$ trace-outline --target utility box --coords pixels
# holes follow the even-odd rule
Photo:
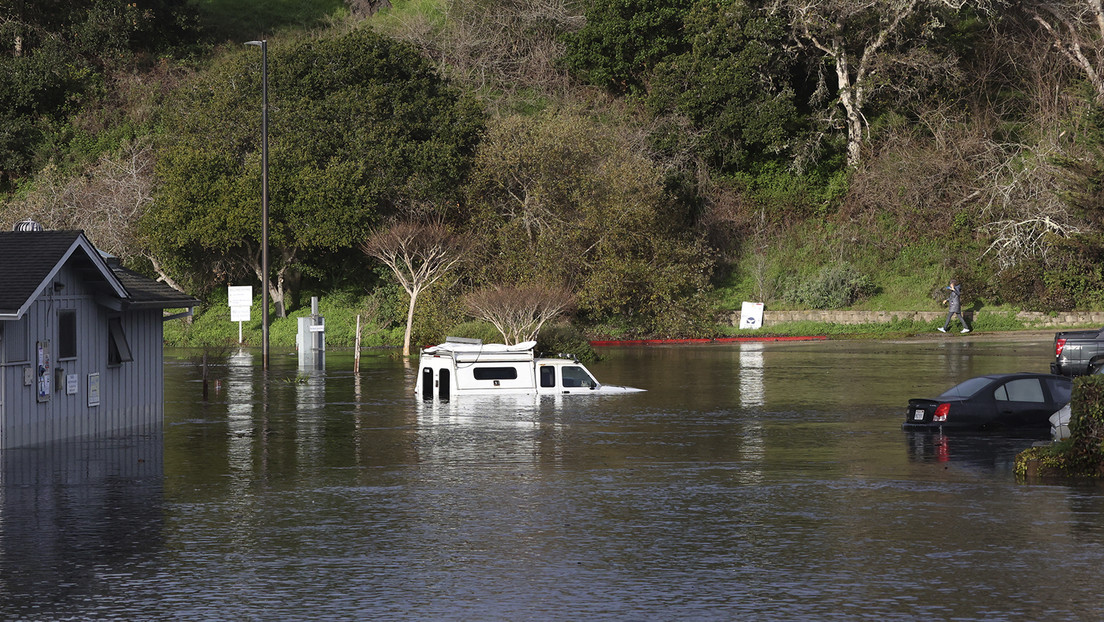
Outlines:
[[[311,316],[298,318],[296,345],[298,353],[298,361],[300,369],[325,369],[325,327],[324,318],[319,313],[319,302],[317,297],[312,297],[311,302]]]

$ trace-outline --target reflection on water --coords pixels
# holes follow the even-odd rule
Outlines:
[[[563,459],[563,414],[565,401],[601,400],[607,397],[553,395],[549,396],[525,395],[488,396],[482,395],[442,402],[417,402],[418,440],[419,456],[423,461],[468,462],[508,459],[524,464],[557,464]]]
[[[935,463],[952,466],[957,469],[993,475],[1011,473],[1016,454],[1037,443],[1046,442],[1049,437],[1049,431],[1040,431],[1035,434],[1009,434],[968,431],[953,433],[920,430],[903,432],[909,451],[909,459],[921,463]]]
[[[764,343],[753,342],[740,345],[739,362],[740,402],[742,407],[749,408],[765,405],[764,358]]]
[[[3,450],[0,495],[0,607],[5,619],[63,619],[82,611],[88,617],[98,604],[126,598],[126,585],[147,579],[164,544],[161,430],[132,431],[127,437],[64,441],[36,447]]]
[[[1014,481],[1010,461],[1032,438],[911,434],[900,430],[908,398],[937,394],[966,376],[1046,366],[1050,342],[991,344],[949,341],[918,343],[794,343],[611,349],[591,368],[603,381],[647,388],[647,393],[622,396],[480,397],[427,404],[412,398],[415,369],[388,355],[366,357],[353,375],[351,354],[331,350],[326,370],[299,370],[295,356],[274,356],[269,372],[258,370],[254,353],[238,352],[218,371],[226,389],[204,403],[196,369],[171,353],[166,362],[166,407],[163,452],[117,446],[105,453],[4,454],[0,534],[0,610],[13,619],[331,619],[626,620],[960,619],[965,620],[1092,619],[1104,604],[1098,586],[1104,559],[1104,491],[1092,485],[1027,485]]]
[[[227,366],[226,394],[228,429],[228,456],[230,468],[239,475],[249,473],[252,469],[252,455],[254,420],[254,378],[253,355],[247,350],[241,349],[228,357]]]

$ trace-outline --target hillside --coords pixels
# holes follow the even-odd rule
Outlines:
[[[227,283],[258,283],[260,65],[257,51],[240,43],[267,37],[270,57],[273,298],[287,312],[319,292],[355,300],[383,327],[403,321],[407,295],[359,246],[368,235],[395,221],[438,221],[466,242],[466,260],[420,297],[415,332],[430,339],[471,317],[463,297],[474,290],[531,282],[570,288],[577,324],[593,334],[693,334],[708,330],[714,311],[761,299],[774,308],[937,309],[939,286],[956,277],[974,300],[993,306],[1045,311],[1104,307],[1100,256],[1104,86],[1096,83],[1104,41],[1087,0],[950,8],[935,0],[902,7],[887,1],[855,7],[825,3],[803,13],[793,2],[591,0],[577,5],[528,0],[240,2],[159,0],[139,7],[123,2],[67,2],[54,13],[36,8],[6,9],[0,92],[4,150],[0,220],[9,225],[28,216],[54,228],[84,228],[98,246],[190,293],[216,300]]]

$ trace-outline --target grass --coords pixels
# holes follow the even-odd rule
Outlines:
[[[372,17],[371,24],[382,32],[388,32],[403,28],[412,21],[422,21],[436,28],[443,26],[446,16],[445,4],[440,0],[392,0],[392,7],[380,11]]]
[[[719,324],[699,337],[733,336],[797,336],[820,335],[844,339],[875,339],[898,338],[933,332],[944,321],[940,318],[929,322],[900,319],[882,323],[844,324],[826,322],[804,321],[769,324],[759,331],[742,330],[736,327]],[[364,301],[342,294],[320,299],[320,312],[326,323],[326,342],[329,347],[350,347],[354,346],[357,315],[361,315],[362,347],[400,347],[403,336],[403,326],[378,319],[378,312],[370,311]],[[230,321],[229,309],[222,300],[209,305],[190,321],[174,320],[165,324],[164,338],[166,345],[180,347],[207,347],[237,344],[239,324]],[[975,330],[988,332],[1024,330],[1030,328],[1016,318],[1016,309],[987,309],[976,313],[972,325]],[[286,318],[273,318],[269,326],[270,346],[274,348],[294,348],[298,329],[297,318],[310,315],[307,307],[293,312]],[[255,301],[249,322],[243,323],[242,329],[244,344],[259,347],[262,337],[259,301]],[[470,334],[473,322],[468,322],[445,329],[451,334],[497,340],[497,335]],[[414,335],[415,344],[443,337],[434,335],[427,338]]]
[[[789,322],[765,325],[763,329],[754,332],[729,326],[719,326],[720,334],[726,336],[747,336],[751,335],[778,336],[796,336],[819,335],[844,338],[867,338],[872,339],[895,338],[935,332],[937,327],[942,326],[943,318],[929,322],[901,319],[880,323],[846,324],[810,321]],[[991,332],[1024,330],[1028,328],[1022,321],[1016,320],[1016,311],[1002,312],[978,313],[970,326],[975,330]]]

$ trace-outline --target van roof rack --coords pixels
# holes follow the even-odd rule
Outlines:
[[[483,345],[482,339],[447,336],[446,339],[446,343],[456,343],[474,345]]]

